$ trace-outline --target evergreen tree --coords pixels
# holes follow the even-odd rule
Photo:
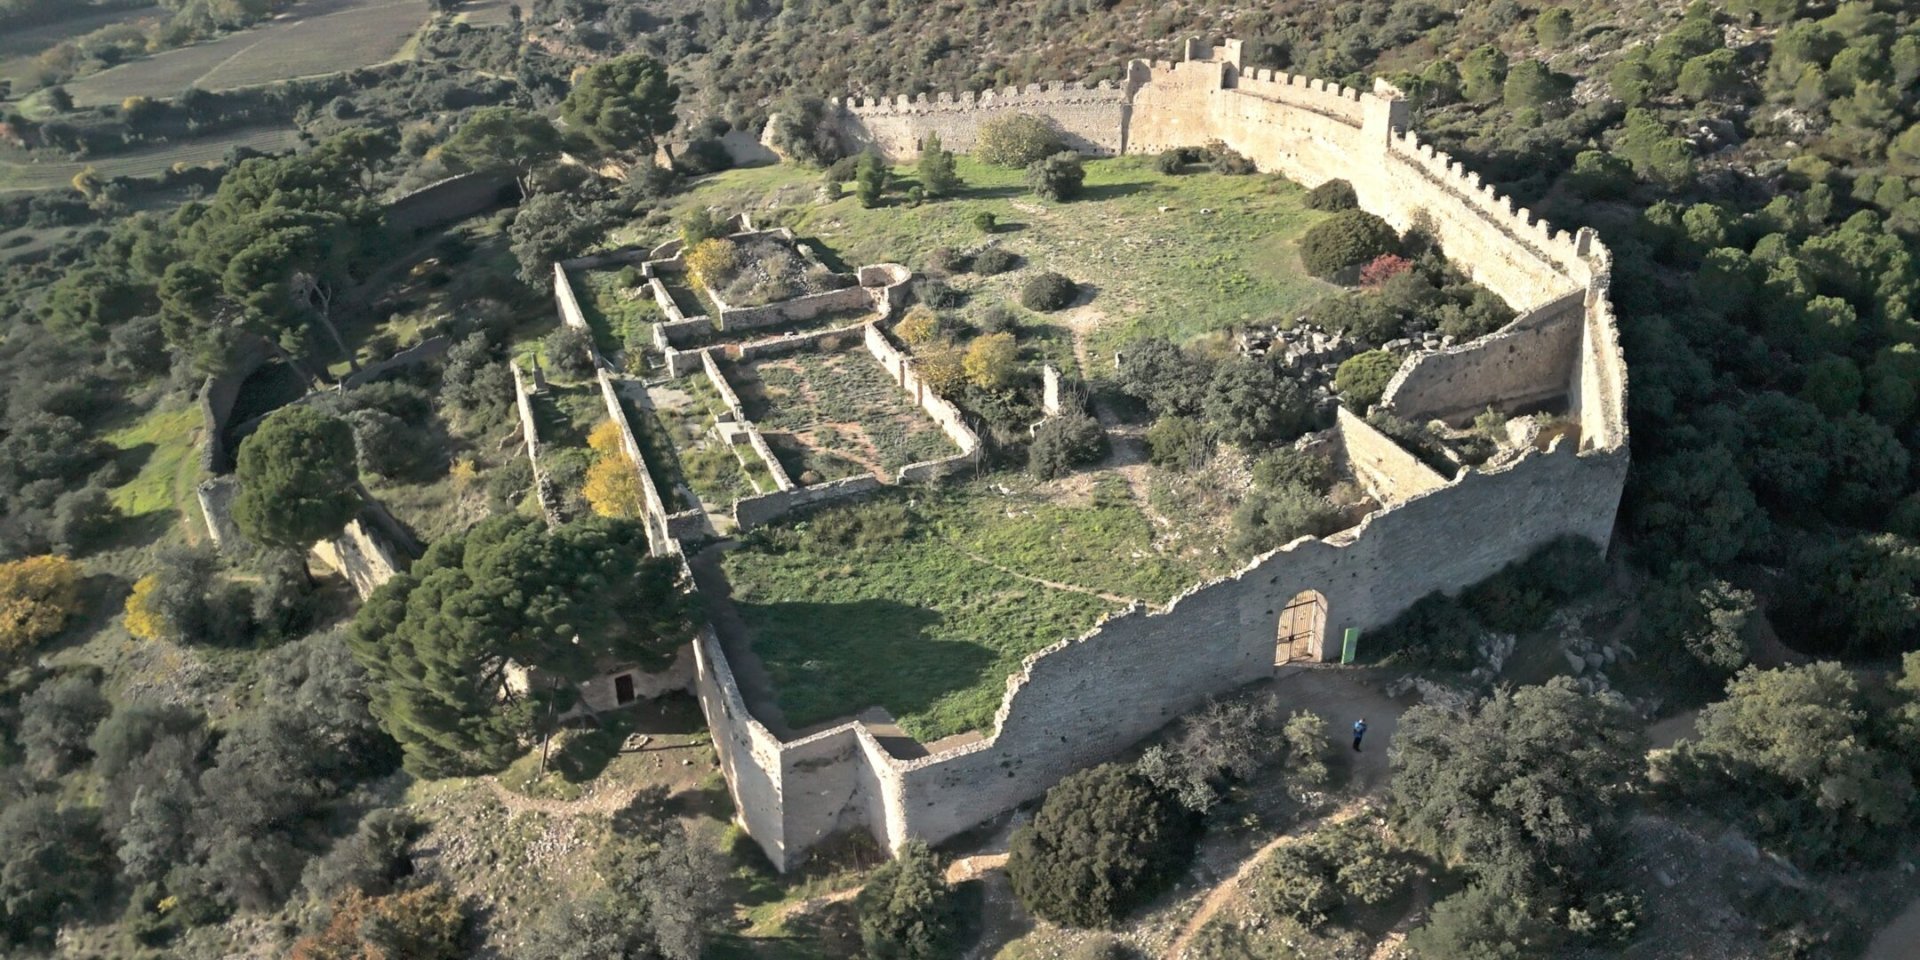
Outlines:
[[[339,533],[361,507],[355,444],[350,424],[304,405],[283,408],[268,417],[240,446],[235,474],[241,488],[233,503],[233,517],[242,534],[258,544],[302,549]]]
[[[918,165],[919,178],[926,196],[933,198],[953,196],[963,184],[956,171],[954,153],[943,148],[939,136],[930,133],[923,145]]]

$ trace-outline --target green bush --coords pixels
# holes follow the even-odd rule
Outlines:
[[[1252,468],[1252,477],[1256,488],[1276,488],[1284,486],[1298,486],[1324,495],[1330,490],[1332,482],[1332,464],[1329,458],[1287,447],[1268,452],[1255,461]]]
[[[1034,276],[1023,285],[1020,296],[1021,304],[1027,308],[1039,312],[1050,312],[1065,308],[1072,303],[1078,294],[1078,285],[1071,279],[1057,272],[1047,271]]]
[[[1250,557],[1278,548],[1303,536],[1324,536],[1341,529],[1342,515],[1326,498],[1310,489],[1295,485],[1284,485],[1270,489],[1255,491],[1234,511],[1229,549],[1237,556]]]
[[[1223,441],[1243,446],[1288,441],[1304,433],[1310,427],[1313,412],[1302,389],[1294,380],[1285,378],[1268,361],[1237,355],[1220,363],[1213,371],[1200,405],[1207,427]]]
[[[1037,197],[1056,202],[1065,202],[1078,198],[1083,190],[1085,170],[1079,155],[1072,152],[1060,152],[1029,164],[1026,170],[1026,183]]]
[[[1165,793],[1125,766],[1106,764],[1068,776],[1050,791],[1031,824],[1018,830],[1012,838],[1007,871],[1015,896],[1036,916],[1071,927],[1109,926],[1165,889],[1190,862],[1200,820]]]
[[[956,955],[960,918],[954,894],[945,881],[941,861],[924,845],[916,841],[905,846],[896,857],[872,872],[854,901],[865,955],[874,960],[943,960]]]
[[[1029,452],[1029,470],[1037,479],[1046,480],[1067,474],[1075,467],[1096,463],[1104,456],[1107,446],[1105,433],[1096,419],[1076,409],[1048,419],[1037,426]]]
[[[1150,462],[1157,466],[1179,469],[1195,469],[1205,464],[1212,454],[1212,446],[1204,426],[1195,418],[1173,415],[1165,415],[1156,419],[1145,432],[1144,438],[1148,448]]]
[[[992,276],[1007,272],[1015,268],[1019,261],[1018,255],[1001,246],[989,246],[974,255],[972,266],[973,272],[983,276]]]
[[[982,233],[991,234],[997,230],[997,218],[994,212],[983,210],[975,213],[972,218],[972,223],[975,228]]]
[[[1336,213],[1309,228],[1300,239],[1300,251],[1305,268],[1314,276],[1324,278],[1332,277],[1344,270],[1361,266],[1384,254],[1398,252],[1399,238],[1390,225],[1377,216],[1357,209]]]
[[[1388,384],[1400,368],[1402,361],[1398,355],[1381,350],[1374,350],[1358,354],[1342,362],[1337,369],[1334,384],[1337,392],[1350,408],[1363,412],[1381,399]]]
[[[1052,120],[1031,114],[1015,113],[993,117],[982,123],[975,145],[975,154],[981,161],[1001,166],[1021,168],[1060,152],[1065,144]]]
[[[1305,202],[1309,209],[1325,212],[1339,212],[1358,208],[1357,194],[1349,181],[1342,179],[1333,179],[1325,182],[1307,192]]]

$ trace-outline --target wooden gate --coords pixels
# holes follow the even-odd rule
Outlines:
[[[1319,661],[1326,616],[1326,601],[1317,591],[1305,591],[1293,598],[1281,613],[1278,623],[1275,664],[1280,665],[1296,661]]]

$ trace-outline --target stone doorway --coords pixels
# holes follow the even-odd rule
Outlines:
[[[1308,590],[1296,595],[1282,611],[1278,621],[1275,666],[1296,662],[1317,662],[1321,658],[1327,606],[1325,598],[1316,591]]]

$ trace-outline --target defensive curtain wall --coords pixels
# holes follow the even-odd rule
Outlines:
[[[778,867],[790,867],[834,831],[863,828],[892,849],[912,837],[936,843],[1039,794],[1068,773],[1109,758],[1206,699],[1275,674],[1277,622],[1290,600],[1309,590],[1324,598],[1326,615],[1316,656],[1335,654],[1343,630],[1376,628],[1431,591],[1458,591],[1562,535],[1608,544],[1627,467],[1626,375],[1608,299],[1609,255],[1592,234],[1554,232],[1407,131],[1404,107],[1390,92],[1366,93],[1278,73],[1242,69],[1236,41],[1218,49],[1189,42],[1185,63],[1133,62],[1123,88],[1042,87],[993,95],[847,102],[837,110],[843,138],[909,158],[928,132],[960,151],[971,145],[984,118],[1012,110],[1046,115],[1097,152],[1148,153],[1217,140],[1310,187],[1335,176],[1351,180],[1363,206],[1402,228],[1420,223],[1436,235],[1451,259],[1523,313],[1513,324],[1475,342],[1409,358],[1382,401],[1404,417],[1459,419],[1490,406],[1514,412],[1563,408],[1576,428],[1511,457],[1442,477],[1355,416],[1341,416],[1336,428],[1339,449],[1383,505],[1356,527],[1323,539],[1304,538],[1254,560],[1238,573],[1197,586],[1158,614],[1136,607],[1029,657],[1014,677],[986,737],[917,757],[894,756],[857,720],[783,743],[748,712],[720,644],[709,629],[697,640],[697,688],[741,821]]]

